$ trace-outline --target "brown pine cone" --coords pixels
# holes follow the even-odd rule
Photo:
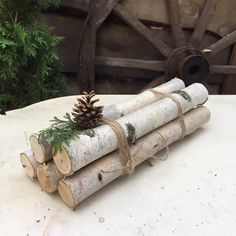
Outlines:
[[[90,129],[95,127],[99,125],[101,122],[103,115],[102,116],[103,106],[94,106],[95,103],[99,101],[99,99],[92,99],[95,95],[94,91],[89,92],[91,93],[83,92],[83,97],[77,99],[78,103],[74,105],[73,112],[72,111],[73,121],[79,124],[80,128],[85,129]]]

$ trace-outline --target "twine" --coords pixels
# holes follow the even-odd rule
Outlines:
[[[123,175],[129,175],[133,173],[134,172],[133,159],[130,153],[130,150],[127,138],[125,133],[121,125],[116,121],[112,121],[107,119],[103,119],[103,122],[112,128],[112,129],[115,133],[117,137],[117,143],[119,152],[119,156],[123,169]]]
[[[150,89],[146,91],[149,91],[155,94],[156,95],[160,96],[160,99],[159,100],[166,98],[169,98],[170,99],[176,104],[178,112],[178,119],[179,119],[182,131],[182,134],[181,139],[185,136],[186,132],[186,126],[185,124],[183,115],[184,115],[181,104],[173,95],[164,93],[162,92],[160,92],[154,89]]]
[[[103,122],[109,126],[115,133],[117,137],[117,142],[119,153],[119,158],[122,166],[123,174],[124,175],[129,175],[133,173],[134,171],[134,165],[133,160],[137,153],[132,156],[130,152],[130,147],[125,133],[123,128],[122,127],[117,121],[113,121],[103,118]],[[163,93],[153,89],[148,89],[150,90],[146,90],[153,93],[158,96],[158,100],[160,100],[164,98],[168,98],[170,99],[176,104],[178,112],[178,117],[182,131],[182,135],[181,138],[185,137],[186,131],[186,126],[184,120],[182,108],[180,103],[175,97],[170,94]],[[168,158],[169,154],[169,148],[165,138],[159,131],[158,134],[162,139],[166,148],[167,154],[167,156],[165,160]],[[156,158],[156,155],[155,155],[148,157],[151,158],[153,157]]]
[[[164,134],[163,136],[160,132],[156,133],[161,137],[164,143],[164,145],[166,148],[166,154],[165,158],[161,158],[157,156],[157,152],[154,156],[151,157],[156,158],[159,160],[164,161],[168,159],[169,155],[169,145],[168,145],[166,140],[164,136]]]

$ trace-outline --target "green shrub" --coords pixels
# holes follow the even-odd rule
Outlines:
[[[52,34],[52,28],[39,22],[39,18],[41,11],[46,9],[51,6],[57,6],[60,0],[37,0],[33,1],[27,0],[0,0],[0,113],[3,113],[7,110],[25,106],[32,103],[55,97],[61,94],[64,83],[63,76],[58,72],[59,60],[57,50],[57,45],[61,42],[61,38]]]

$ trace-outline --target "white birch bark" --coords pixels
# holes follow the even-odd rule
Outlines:
[[[37,171],[37,175],[40,185],[45,192],[49,193],[53,193],[57,191],[58,184],[59,182],[63,177],[63,176],[58,170],[56,166],[53,161],[51,161],[46,164],[38,166]]]
[[[62,152],[58,152],[54,157],[55,163],[62,174],[69,176],[78,170],[101,157],[117,149],[117,138],[115,133],[112,128],[107,125],[102,125],[92,130],[96,133],[93,138],[86,135],[81,134],[79,138],[71,142],[70,146],[64,145]],[[135,137],[139,138],[178,117],[178,108],[175,102],[169,98],[166,98],[151,104],[141,109],[127,115],[116,120],[122,127],[127,137],[129,133],[130,124],[135,132]],[[187,95],[187,99],[185,96],[178,94],[171,94],[177,99],[181,105],[183,113],[185,113],[200,104],[203,104],[208,98],[208,90],[201,84],[196,83],[182,90],[183,94]]]
[[[104,107],[103,112],[103,116],[108,119],[110,120],[114,120],[118,118],[126,115],[140,109],[157,101],[161,99],[160,98],[152,92],[151,92],[147,90],[137,95],[120,102],[120,103],[113,104],[109,106]],[[186,87],[182,80],[176,78],[153,89],[160,92],[169,94],[173,92],[178,91]]]
[[[36,170],[39,165],[35,159],[32,151],[30,150],[27,151],[20,154],[20,159],[22,166],[24,169],[26,174],[31,178],[35,178],[36,176]]]
[[[153,93],[149,91],[144,91],[144,92],[123,101],[119,102],[119,103],[104,107],[103,114],[104,117],[108,119],[113,120],[120,117],[137,110],[154,102],[158,100],[158,97]],[[52,159],[52,147],[49,143],[51,142],[46,142],[43,144],[39,144],[38,139],[36,135],[32,135],[31,137],[30,135],[30,141],[31,147],[35,155],[35,159],[40,163],[43,163],[48,161]],[[153,89],[155,90],[164,93],[172,93],[172,92],[180,90],[185,87],[185,85],[183,81],[177,78],[170,81],[155,88]]]
[[[68,206],[73,208],[80,203],[80,202],[108,184],[119,177],[123,174],[122,167],[119,157],[119,153],[117,151],[102,158],[87,166],[73,175],[59,182],[58,189],[59,193],[63,200]],[[155,154],[160,150],[182,138],[182,129],[179,120],[174,120],[149,134],[139,139],[136,145],[133,145],[130,150],[131,154],[134,158],[134,166],[136,166]],[[186,131],[185,135],[188,135],[192,133],[201,126],[209,121],[210,117],[210,113],[208,109],[204,107],[198,107],[188,112],[184,117],[186,127]],[[164,137],[165,141],[161,138]]]

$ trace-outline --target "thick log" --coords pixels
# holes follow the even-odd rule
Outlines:
[[[70,176],[76,171],[105,155],[117,149],[118,147],[116,134],[110,126],[106,125],[103,125],[93,129],[95,136],[91,137],[81,134],[79,138],[69,143],[69,146],[63,144],[63,151],[56,154],[53,158],[60,172],[66,176]],[[124,131],[127,138],[139,138],[178,117],[179,113],[177,104],[169,98],[166,98],[161,100],[127,115],[116,120],[121,126]],[[185,113],[200,104],[203,104],[208,98],[208,93],[205,87],[201,84],[193,84],[187,88],[183,89],[181,94],[172,94],[177,99],[181,106],[183,113]],[[132,127],[132,137],[130,137],[130,127]],[[184,94],[187,96],[182,96]]]
[[[59,193],[64,202],[70,207],[74,208],[82,201],[122,175],[122,165],[121,165],[118,152],[115,152],[100,159],[76,173],[76,174],[61,181],[60,182],[58,187]],[[182,137],[182,129],[179,121],[175,120],[138,140],[137,144],[132,146],[130,150],[133,157],[134,166],[138,165],[150,157],[156,154],[160,150],[177,141]],[[186,135],[193,133],[197,129],[210,120],[210,113],[206,107],[200,107],[191,111],[184,115],[184,119],[186,127]],[[164,141],[162,137],[166,138]]]

